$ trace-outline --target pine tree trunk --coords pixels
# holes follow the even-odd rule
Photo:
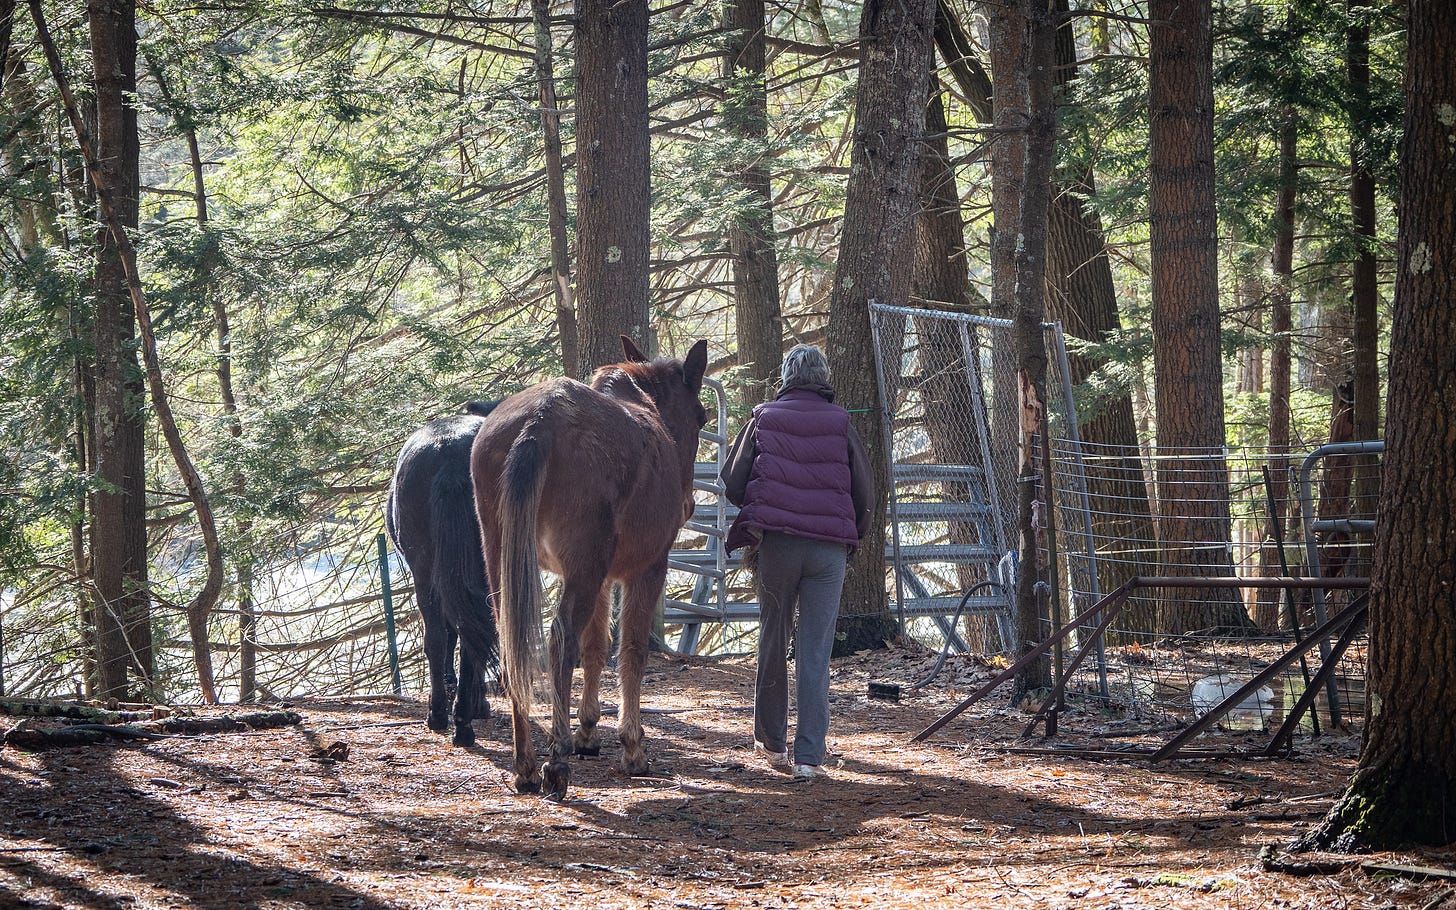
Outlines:
[[[123,698],[129,695],[128,667],[136,673],[138,688],[149,689],[153,674],[149,601],[147,591],[144,387],[136,356],[136,326],[120,246],[104,224],[97,232],[95,344],[95,425],[90,429],[96,458],[98,488],[92,502],[91,545],[96,601],[98,696]],[[127,98],[136,91],[135,7],[129,0],[90,0],[89,9],[97,111],[96,145],[101,177],[113,189],[116,218],[129,230],[138,226],[139,146],[136,115]]]
[[[1370,605],[1369,720],[1359,766],[1346,793],[1304,844],[1346,850],[1392,848],[1408,843],[1445,844],[1456,841],[1456,583],[1456,450],[1449,441],[1456,437],[1456,235],[1451,226],[1456,207],[1456,146],[1449,140],[1456,118],[1449,101],[1456,93],[1456,20],[1440,0],[1413,0],[1409,5],[1409,48],[1405,80],[1406,108],[1400,171],[1400,219],[1387,406],[1387,448],[1376,536]]]
[[[993,223],[989,237],[992,317],[1011,319],[1015,289],[1015,241],[1019,231],[1020,207],[1024,176],[1026,106],[1024,41],[1011,39],[1024,33],[1016,3],[991,3],[988,9],[990,36],[989,53],[993,93],[993,120],[995,140],[991,145],[991,174]],[[1012,380],[993,382],[990,420],[993,452],[1014,453],[1018,444],[1017,386]],[[992,347],[992,377],[1003,378],[1015,375],[1014,355],[1009,344]],[[1017,494],[1011,472],[998,473],[998,497],[1013,521]],[[1018,639],[1024,641],[1029,628],[1017,630]]]
[[[1098,553],[1098,580],[1100,592],[1109,593],[1134,576],[1156,574],[1146,553],[1156,536],[1138,454],[1138,436],[1130,390],[1124,389],[1079,408],[1080,437],[1087,447],[1091,462],[1087,481],[1094,535],[1108,548]],[[1090,168],[1054,187],[1048,218],[1047,287],[1047,318],[1060,321],[1067,336],[1094,342],[1105,342],[1121,328],[1116,293],[1100,216],[1085,203],[1097,191]],[[1064,84],[1077,77],[1075,50],[1070,21],[1060,26],[1056,45],[1058,82]],[[1152,632],[1155,619],[1140,601],[1129,604],[1117,626],[1134,631]],[[1083,355],[1069,354],[1070,381],[1080,388],[1103,364]],[[1066,12],[1067,0],[1057,0],[1057,11]]]
[[[1270,370],[1268,439],[1269,443],[1270,495],[1277,508],[1284,509],[1289,490],[1288,479],[1289,457],[1287,453],[1291,435],[1290,340],[1292,304],[1295,201],[1297,182],[1297,118],[1292,105],[1286,105],[1282,113],[1279,137],[1279,164],[1280,182],[1274,216],[1276,231],[1272,254],[1273,285],[1270,292]],[[1272,576],[1284,574],[1275,541],[1282,537],[1274,522],[1287,516],[1266,512],[1263,543],[1260,552],[1261,575]],[[1282,592],[1270,589],[1258,591],[1254,620],[1264,631],[1276,631],[1280,626]]]
[[[1160,545],[1168,575],[1231,576],[1229,495],[1226,466],[1223,403],[1214,173],[1211,14],[1211,0],[1150,0],[1150,157],[1149,186],[1152,312],[1157,420]],[[1166,591],[1159,623],[1161,631],[1176,633],[1207,629],[1246,630],[1252,626],[1237,589]]]
[[[139,336],[151,406],[194,509],[206,556],[207,572],[202,589],[187,606],[187,618],[201,694],[207,703],[216,703],[206,621],[221,589],[223,566],[215,522],[200,475],[187,452],[165,388],[153,327],[137,267],[137,260],[122,216],[127,200],[118,198],[110,179],[116,175],[112,169],[119,152],[114,141],[110,147],[93,143],[63,68],[62,61],[46,25],[40,0],[29,0],[33,20],[66,113],[91,176],[99,214],[115,247]],[[126,73],[125,62],[129,57],[131,73],[135,73],[135,8],[123,2],[108,6],[99,0],[92,12],[93,56],[97,73],[120,79]],[[116,111],[106,111],[105,93],[98,80],[98,136],[120,127],[106,122]],[[151,686],[149,617],[145,653],[132,649],[133,662]],[[107,18],[119,9],[122,27]],[[133,144],[136,138],[134,114],[130,122]],[[122,104],[120,122],[124,126],[126,108]],[[98,391],[98,423],[103,415]],[[141,528],[145,555],[145,527]],[[98,147],[112,152],[107,157]]]
[[[855,111],[853,147],[838,260],[830,303],[827,348],[840,403],[851,409],[877,481],[875,516],[885,515],[890,457],[884,437],[883,404],[879,399],[869,313],[869,302],[903,306],[908,300],[911,273],[906,258],[914,227],[920,150],[932,62],[935,0],[866,0],[860,21],[861,57]],[[883,520],[876,520],[852,559],[845,584],[840,620],[839,652],[879,647],[897,632],[886,598]]]
[[[576,9],[576,130],[578,253],[577,299],[580,361],[583,374],[622,359],[619,335],[628,335],[650,354],[655,348],[649,311],[649,246],[650,180],[648,167],[647,56],[648,0],[579,0]]]
[[[257,675],[256,608],[253,596],[253,568],[251,562],[243,562],[238,566],[237,575],[239,618],[240,663],[239,668],[239,703],[254,703],[257,699]]]
[[[549,0],[532,0],[533,38],[542,124],[543,146],[547,178],[548,226],[550,237],[556,321],[562,357],[563,376],[585,378],[581,366],[575,298],[571,275],[562,144],[560,134],[560,114],[554,79],[552,42],[549,25]]]
[[[1352,368],[1354,384],[1354,439],[1362,441],[1380,439],[1379,340],[1378,305],[1377,222],[1375,181],[1371,168],[1370,138],[1375,130],[1370,111],[1369,27],[1364,21],[1370,6],[1369,0],[1346,0],[1351,24],[1347,33],[1347,71],[1350,89],[1349,128],[1352,141],[1349,190],[1353,231],[1357,248],[1353,269],[1351,304],[1352,336]],[[1380,493],[1380,459],[1372,455],[1355,458],[1354,518],[1371,518]],[[1350,567],[1353,574],[1368,574],[1368,566],[1360,565]]]
[[[732,0],[725,4],[725,28],[724,69],[729,81],[729,96],[723,111],[723,120],[741,149],[735,156],[739,169],[735,176],[747,200],[729,232],[729,245],[732,257],[738,362],[746,381],[742,391],[744,410],[771,397],[783,346],[783,336],[774,235],[770,178],[764,150],[769,133],[764,78],[765,54],[764,40],[765,20],[763,0]]]
[[[941,87],[933,83],[927,115],[920,173],[920,214],[916,222],[912,297],[939,306],[968,311],[972,293],[968,281],[961,204],[949,151]],[[963,325],[949,320],[929,320],[918,326],[920,346],[918,356],[919,393],[924,409],[924,424],[936,462],[951,464],[979,464],[981,457],[978,445],[980,431],[974,427],[972,366],[966,362],[962,339]],[[991,545],[981,537],[975,522],[951,522],[948,531],[951,544]],[[957,582],[962,591],[985,579],[969,565],[957,565]],[[967,620],[967,641],[985,640],[985,617],[972,617]],[[966,484],[946,482],[945,497],[953,501],[970,501]]]
[[[1067,617],[1059,611],[1059,572],[1055,560],[1054,500],[1050,467],[1046,382],[1046,258],[1048,215],[1055,162],[1056,107],[1054,98],[1055,24],[1047,0],[1021,0],[1020,20],[1026,67],[1015,83],[1026,92],[1026,139],[1019,224],[1015,250],[1016,278],[1012,319],[1012,345],[1016,356],[1021,421],[1018,478],[1021,558],[1016,587],[1020,654]],[[1017,694],[1043,688],[1051,682],[1045,661],[1033,664],[1017,676],[1014,684]],[[1051,620],[1051,625],[1028,637],[1032,617]],[[1043,591],[1051,592],[1050,611]]]

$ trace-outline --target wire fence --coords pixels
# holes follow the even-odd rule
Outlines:
[[[1051,470],[1038,499],[1055,505],[1037,510],[1038,566],[1055,565],[1041,622],[1050,635],[1054,616],[1076,617],[1133,577],[1204,575],[1294,576],[1368,576],[1378,469],[1378,444],[1294,450],[1259,447],[1163,450],[1139,435],[1130,395],[1118,407],[1104,402],[1085,429],[1078,424],[1069,361],[1059,325],[1046,325],[1045,332],[1047,421]],[[875,307],[873,319],[894,462],[915,467],[895,484],[890,519],[899,551],[891,561],[895,599],[901,604],[940,602],[982,584],[1001,587],[999,602],[949,628],[922,620],[907,627],[932,646],[968,642],[981,651],[1009,650],[1003,626],[986,620],[1009,608],[1007,558],[1018,560],[1014,507],[1018,474],[1019,392],[1010,322],[962,313]],[[1224,589],[1138,589],[1102,640],[1091,636],[1096,617],[1073,638],[1073,648],[1096,647],[1074,680],[1073,692],[1149,719],[1193,716],[1268,665],[1326,616],[1338,614],[1355,595],[1349,591],[1282,591],[1231,585]],[[1326,646],[1294,665],[1249,708],[1259,726],[1276,719],[1319,668]],[[1361,639],[1341,659],[1329,692],[1351,717],[1363,706],[1364,643]],[[1043,465],[1040,437],[1032,461]]]

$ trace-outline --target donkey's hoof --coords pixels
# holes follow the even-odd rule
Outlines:
[[[475,733],[472,726],[468,723],[456,725],[455,733],[453,739],[453,745],[461,747],[466,747],[473,746],[476,741]]]
[[[515,788],[518,794],[531,794],[538,793],[541,788],[541,780],[539,776],[529,778],[516,776],[515,783]]]
[[[645,755],[646,754],[640,754],[634,758],[630,758],[624,754],[621,765],[623,772],[630,776],[643,776],[649,774],[650,764]]]
[[[565,761],[552,761],[543,766],[544,785],[548,795],[557,799],[564,798],[569,784],[570,768]]]
[[[593,730],[586,734],[578,730],[573,739],[573,747],[576,755],[592,757],[601,755],[601,737],[599,731]]]

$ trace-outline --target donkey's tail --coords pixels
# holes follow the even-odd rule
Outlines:
[[[473,488],[468,472],[440,471],[431,485],[431,528],[433,548],[432,587],[443,617],[459,633],[462,647],[469,652],[478,673],[495,671],[499,665],[498,637],[489,597],[489,582],[481,547],[481,537],[475,511]]]
[[[533,703],[534,684],[541,666],[543,593],[540,579],[537,546],[537,513],[541,495],[547,451],[546,442],[527,427],[511,446],[504,463],[498,508],[500,531],[500,588],[498,618],[500,626],[502,658],[506,689],[515,704],[525,706]]]

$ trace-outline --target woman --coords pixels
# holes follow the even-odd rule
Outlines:
[[[828,723],[829,664],[847,558],[870,527],[874,493],[868,460],[846,410],[835,404],[828,363],[818,347],[800,344],[789,351],[782,364],[780,390],[775,400],[756,406],[752,418],[736,438],[721,476],[729,501],[742,508],[725,542],[729,553],[743,546],[756,551],[756,583],[761,604],[754,714],[755,748],[775,769],[792,769],[796,779],[821,777]],[[787,752],[787,644],[797,608],[798,626],[795,649],[798,715],[791,766]]]

